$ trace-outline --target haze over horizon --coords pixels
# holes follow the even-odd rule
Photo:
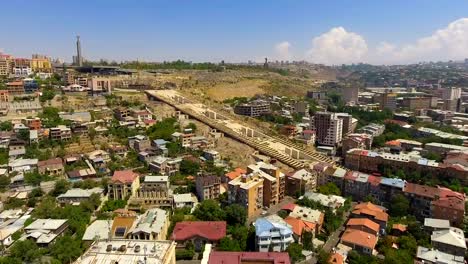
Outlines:
[[[191,61],[231,62],[262,61],[264,57],[274,60],[303,60],[331,65],[364,62],[374,64],[402,64],[432,61],[462,60],[468,57],[468,1],[426,1],[420,0],[408,2],[399,0],[384,3],[373,1],[319,1],[280,1],[272,3],[267,1],[246,1],[224,2],[198,1],[194,2],[174,1],[142,1],[137,3],[124,1],[80,2],[42,1],[13,1],[3,3],[4,10],[22,10],[22,12],[4,12],[0,20],[3,25],[3,37],[0,41],[0,51],[17,56],[30,57],[34,52],[69,61],[75,53],[75,35],[81,35],[84,58],[91,60],[103,59],[120,61],[125,60],[160,61],[181,59]]]

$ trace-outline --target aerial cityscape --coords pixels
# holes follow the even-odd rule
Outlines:
[[[0,21],[5,25],[0,43],[0,264],[32,263],[117,264],[457,264],[467,264],[468,198],[468,2],[464,1],[330,1],[98,1],[45,1],[5,1]]]

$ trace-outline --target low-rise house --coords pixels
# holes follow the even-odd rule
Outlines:
[[[307,192],[303,195],[310,200],[320,203],[322,206],[327,207],[334,211],[344,205],[344,204],[346,200],[344,197],[335,195],[325,195],[320,193],[310,192]]]
[[[152,141],[152,145],[155,149],[158,154],[165,156],[168,154],[168,150],[166,146],[167,142],[168,144],[169,142],[163,139],[157,139]]]
[[[151,148],[151,142],[148,138],[147,136],[141,135],[135,135],[137,136],[130,137],[129,140],[129,144],[130,148],[134,149],[136,152],[140,152],[145,151]]]
[[[70,128],[63,125],[59,125],[59,126],[52,128],[50,128],[49,133],[51,140],[62,141],[68,141],[71,139],[72,135],[71,129]]]
[[[158,154],[158,153],[149,149],[148,150],[139,152],[138,155],[138,160],[149,163],[150,162],[159,155]]]
[[[110,233],[111,237],[115,239],[115,238],[120,239],[125,239],[134,225],[137,218],[136,212],[132,211],[128,211],[123,209],[118,211],[114,211],[114,213],[118,215],[114,217],[111,228]]]
[[[431,236],[431,243],[434,248],[440,251],[457,256],[465,256],[466,251],[467,247],[463,231],[458,228],[453,227],[444,230],[434,231]]]
[[[352,248],[352,249],[364,254],[372,255],[378,239],[376,235],[371,234],[364,231],[353,229],[346,229],[341,238],[341,243]]]
[[[115,171],[111,180],[108,186],[108,194],[110,199],[121,199],[123,200],[127,198],[136,193],[140,185],[139,175],[131,170],[125,170],[123,171]]]
[[[197,197],[194,195],[190,193],[185,193],[183,194],[174,194],[173,197],[173,204],[175,208],[182,208],[184,207],[195,208],[195,207],[198,203]]]
[[[365,218],[350,218],[346,225],[347,228],[352,229],[363,231],[370,234],[377,236],[379,233],[379,225],[373,221]]]
[[[371,220],[379,224],[380,230],[379,234],[384,232],[387,225],[389,216],[386,212],[386,209],[382,207],[375,205],[370,202],[366,202],[368,203],[361,203],[357,205],[353,208],[352,215],[353,217],[360,218],[366,218]]]
[[[39,159],[15,159],[17,160],[10,161],[8,165],[9,169],[9,172],[29,172],[34,170],[37,168],[38,160]]]
[[[219,196],[221,192],[221,178],[214,175],[209,175],[207,176],[198,176],[196,179],[196,189],[197,195],[201,202],[202,201],[208,199],[217,199]]]
[[[203,158],[208,161],[212,161],[215,162],[219,160],[221,158],[219,152],[215,150],[204,150],[203,153]]]
[[[276,222],[269,219],[264,218],[260,218],[255,221],[256,239],[256,247],[258,251],[263,252],[275,251],[276,252],[286,251],[289,245],[294,242],[293,233],[291,226]]]
[[[236,168],[236,169],[232,171],[225,174],[223,178],[222,176],[222,182],[225,183],[226,183],[239,177],[240,175],[245,174],[248,172],[244,169],[240,168]]]
[[[170,239],[176,241],[178,246],[185,247],[187,242],[191,241],[195,247],[195,251],[200,251],[206,243],[211,243],[214,247],[218,244],[220,240],[226,236],[226,221],[184,221],[176,223],[173,232]]]
[[[418,246],[416,254],[416,258],[418,262],[415,261],[415,264],[442,264],[440,263],[447,264],[465,264],[465,261],[463,256],[458,256],[439,251],[439,250],[435,249],[431,249],[420,246]]]
[[[143,122],[148,120],[152,120],[152,114],[149,112],[145,110],[132,110],[132,116],[138,120],[138,122]]]
[[[69,190],[65,193],[62,194],[57,197],[57,201],[61,204],[79,204],[83,201],[86,201],[90,199],[93,194],[97,194],[101,196],[104,190],[102,188],[96,187],[97,188],[88,189],[84,189],[74,188]]]
[[[62,176],[64,173],[64,169],[63,162],[61,158],[55,158],[51,159],[42,161],[38,161],[37,165],[38,171],[41,174],[45,174],[58,176]]]
[[[445,219],[425,218],[424,221],[424,229],[429,233],[434,231],[445,230],[450,228],[450,221]]]
[[[93,222],[92,222],[87,228],[82,238],[83,243],[84,242],[89,242],[101,240],[106,240],[110,239],[109,235],[113,222],[113,220],[97,220]]]
[[[15,241],[12,237],[13,234],[23,229],[25,222],[31,217],[30,212],[30,210],[23,215],[19,218],[10,219],[10,221],[3,221],[0,225],[0,242],[2,246],[9,246]]]
[[[24,229],[26,233],[26,237],[33,240],[33,241],[40,246],[47,246],[52,243],[60,236],[64,234],[68,227],[68,219],[38,219],[26,227]]]
[[[155,172],[155,173],[165,175],[172,176],[176,174],[179,171],[180,163],[183,160],[180,158],[171,158],[160,156],[159,156],[155,158],[150,162],[149,167],[150,171]]]
[[[109,148],[109,152],[113,155],[123,158],[127,156],[128,151],[127,147],[122,145],[111,145]]]
[[[166,238],[168,228],[170,223],[169,219],[169,215],[167,211],[157,208],[153,208],[146,211],[143,215],[139,216],[134,225],[130,230],[127,235],[129,239],[144,240],[165,240]]]
[[[110,156],[108,152],[103,150],[94,150],[94,151],[87,153],[86,156],[87,156],[89,160],[94,161],[99,159],[105,161],[103,162],[108,162],[111,160]]]

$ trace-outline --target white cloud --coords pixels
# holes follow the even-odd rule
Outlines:
[[[291,60],[292,56],[292,55],[290,51],[291,44],[287,41],[282,41],[284,42],[279,43],[274,47],[275,53],[275,59],[280,60]]]
[[[358,34],[346,31],[343,27],[336,27],[312,40],[312,47],[307,51],[306,55],[307,59],[314,63],[333,64],[337,64],[362,62],[365,58],[368,52],[368,47],[364,38]]]
[[[389,50],[385,55],[392,57],[397,61],[401,63],[412,63],[421,61],[452,60],[462,59],[468,57],[468,18],[461,18],[451,23],[445,28],[437,30],[430,36],[418,39],[415,43],[404,45],[393,50]]]

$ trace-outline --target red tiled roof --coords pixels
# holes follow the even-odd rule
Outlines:
[[[288,216],[288,217],[284,219],[287,224],[291,225],[293,231],[296,235],[301,236],[304,230],[315,233],[316,225],[315,223],[310,222],[302,220],[298,218],[293,218],[295,217]]]
[[[359,230],[351,229],[347,228],[341,237],[341,241],[344,242],[351,244],[357,245],[368,248],[373,249],[375,248],[377,241],[377,237],[374,235]]]
[[[405,232],[407,229],[407,225],[399,224],[393,224],[392,229],[398,230],[402,232]]]
[[[388,215],[385,211],[385,210],[378,206],[370,202],[366,202],[368,203],[361,203],[355,206],[353,212],[352,211],[353,214],[362,215],[368,215],[373,217],[378,220],[386,222],[388,221]]]
[[[61,158],[55,158],[53,159],[46,160],[42,161],[39,161],[37,165],[38,167],[52,165],[59,165],[63,164],[63,162]]]
[[[288,252],[230,252],[216,251],[212,251],[209,257],[208,264],[232,264],[253,263],[276,264],[291,264]]]
[[[138,177],[138,174],[137,174],[131,170],[125,170],[121,171],[115,171],[111,180],[112,180],[112,182],[131,183]]]
[[[368,228],[372,230],[372,231],[379,232],[379,225],[371,220],[370,220],[366,218],[351,218],[346,225],[349,226],[363,226]]]
[[[371,185],[375,186],[379,185],[381,181],[381,177],[376,176],[372,175],[370,175],[368,179],[368,181]]]
[[[385,145],[390,146],[401,146],[401,142],[398,140],[390,140],[392,141],[387,141],[385,144]]]
[[[171,236],[172,240],[180,241],[190,239],[196,236],[204,238],[211,241],[217,241],[226,236],[226,221],[182,221],[184,222],[179,222],[175,225],[174,230]]]
[[[337,253],[335,253],[331,255],[329,260],[328,263],[331,264],[343,264],[344,262],[344,258],[341,254]]]
[[[285,204],[281,209],[282,210],[293,211],[296,206],[296,204],[292,203],[287,203],[289,204]]]
[[[242,174],[245,174],[246,172],[246,170],[241,168],[237,168],[233,171],[229,172],[224,175],[228,178],[230,179],[228,180],[232,180],[238,177]]]
[[[422,185],[411,183],[406,183],[404,187],[404,192],[414,194],[420,196],[431,198],[436,198],[434,197],[438,194],[438,190],[437,188],[424,185]]]

